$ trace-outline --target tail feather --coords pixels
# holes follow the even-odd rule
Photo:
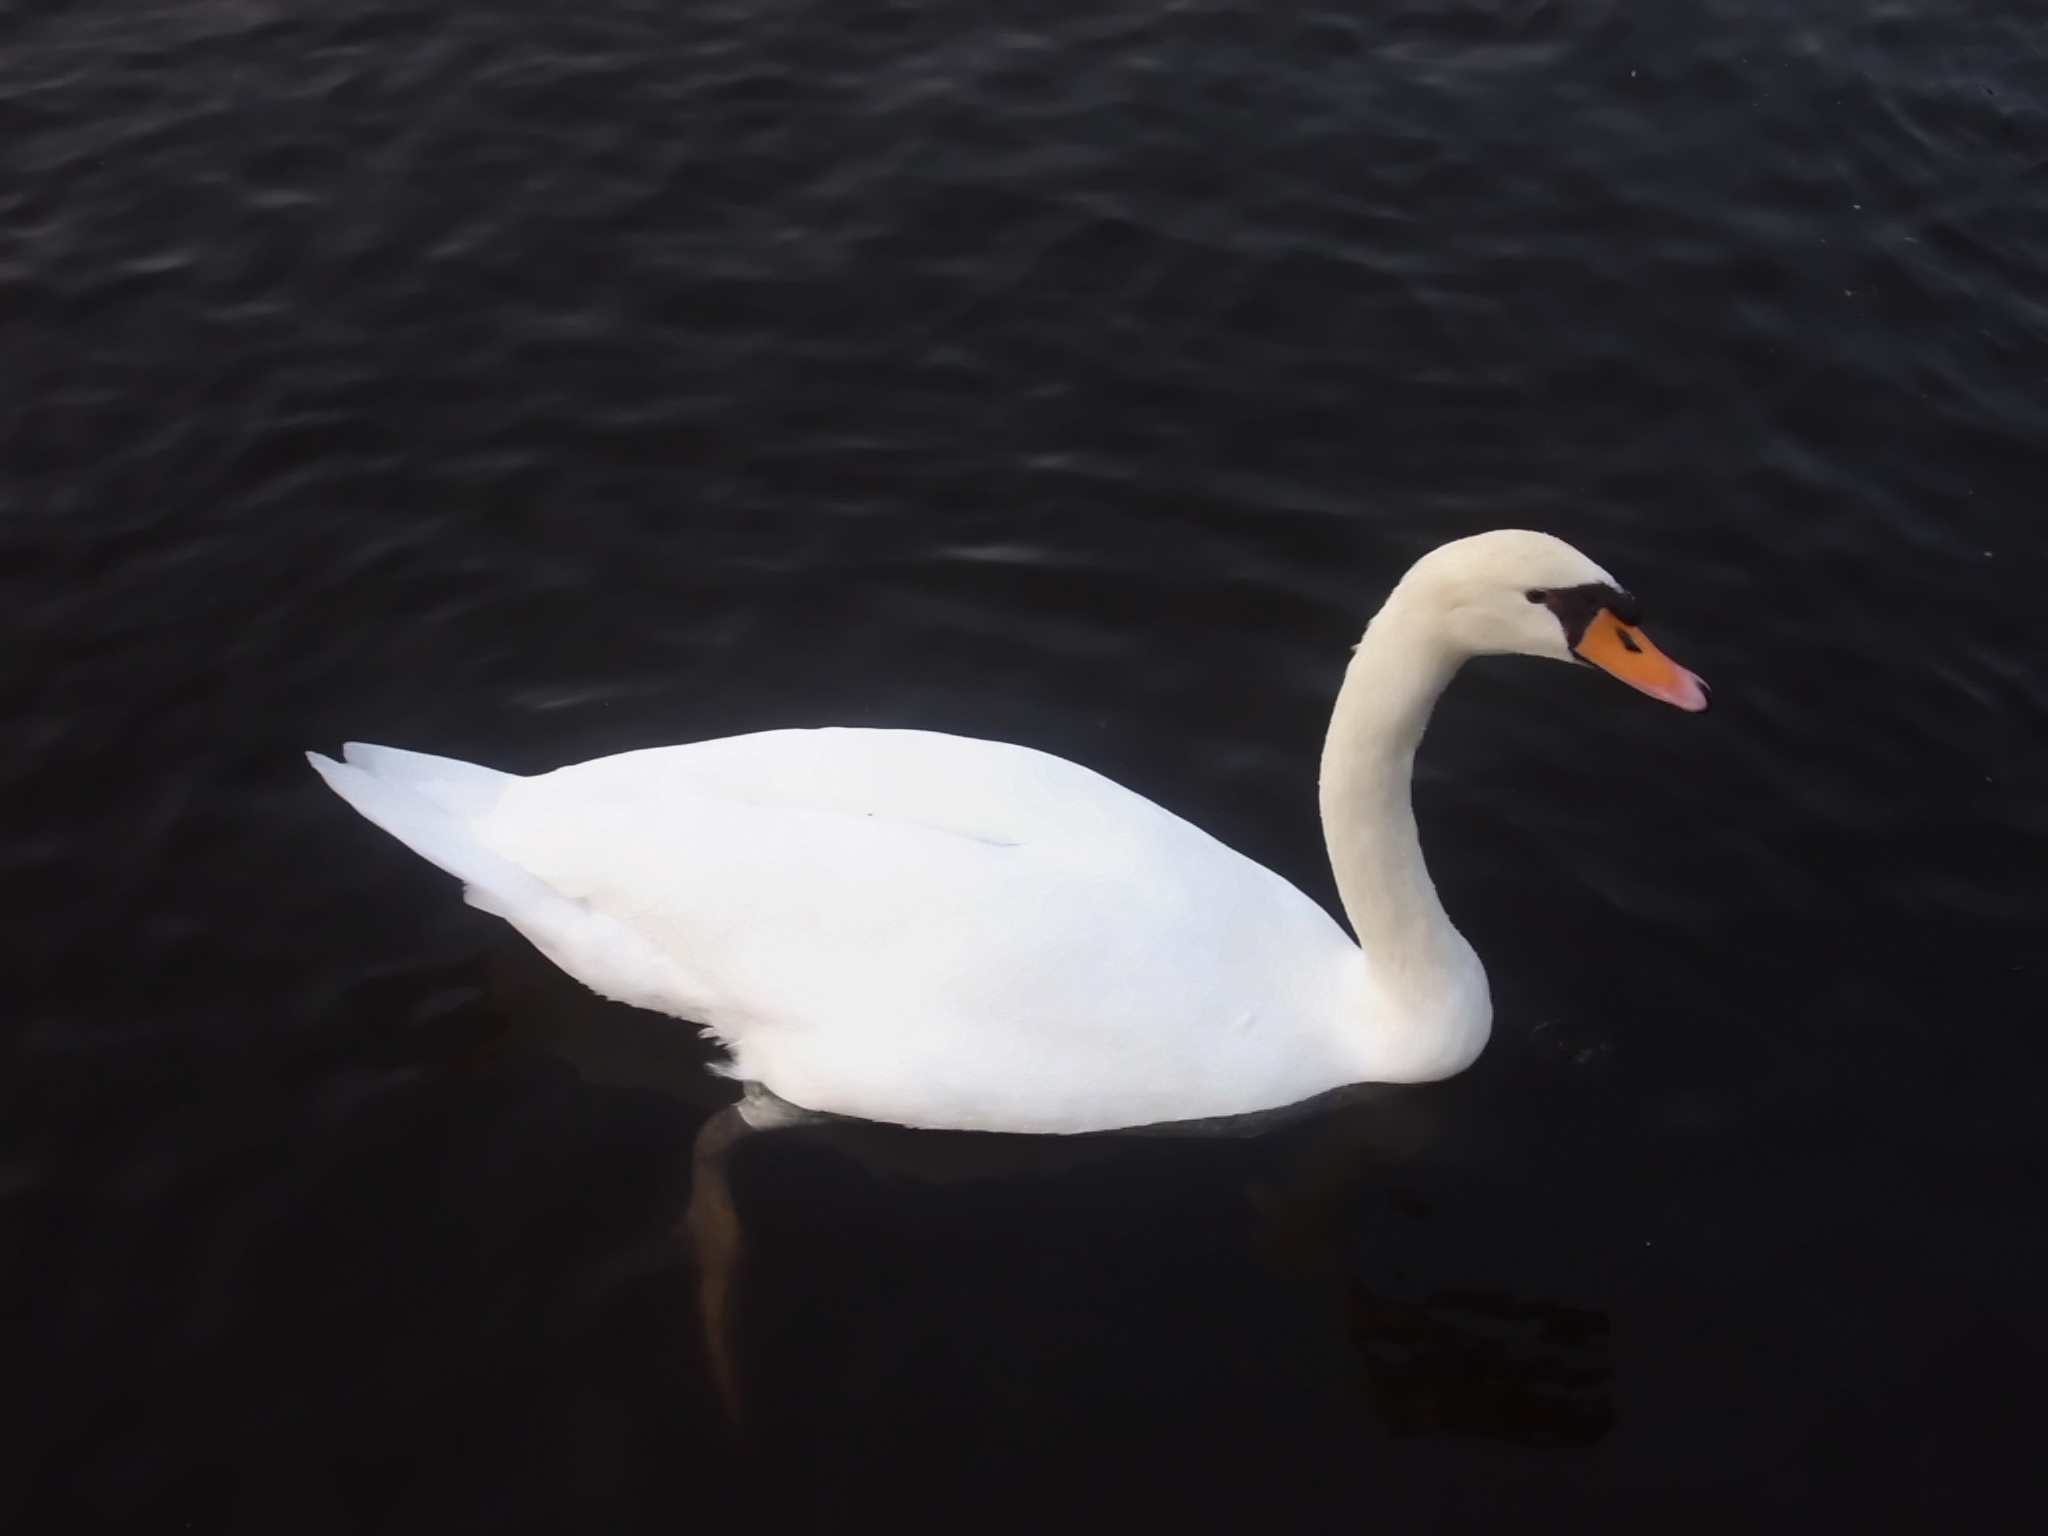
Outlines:
[[[353,809],[433,864],[463,881],[468,903],[506,920],[560,967],[602,995],[641,1007],[692,1017],[709,992],[667,957],[617,920],[595,912],[482,844],[470,827],[493,806],[513,776],[462,762],[387,748],[349,744],[346,763],[309,751],[308,762]]]
[[[388,749],[373,749],[371,754],[350,753],[354,761],[340,762],[315,752],[306,754],[313,768],[352,808],[430,862],[466,883],[473,898],[484,893],[495,900],[489,911],[509,907],[542,909],[566,899],[523,869],[485,848],[470,832],[464,816],[447,802],[477,789],[477,780],[447,777],[416,783],[397,782],[367,766]],[[394,756],[463,769],[472,766],[397,752]],[[490,775],[492,770],[476,769],[475,774]]]
[[[470,819],[487,813],[516,776],[473,763],[400,749],[357,742],[345,743],[342,754],[347,764],[361,769],[380,780],[409,791],[450,812]]]

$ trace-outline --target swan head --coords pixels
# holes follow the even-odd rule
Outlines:
[[[1502,529],[1445,544],[1416,562],[1395,592],[1408,608],[1422,607],[1445,644],[1457,655],[1520,654],[1594,666],[1646,694],[1691,712],[1707,709],[1709,696],[1704,681],[1663,654],[1644,634],[1639,603],[1610,574],[1566,542],[1545,533]]]

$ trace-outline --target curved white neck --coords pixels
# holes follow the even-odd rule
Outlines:
[[[1381,1070],[1417,1079],[1462,1070],[1484,1043],[1490,1018],[1484,975],[1469,944],[1448,919],[1423,859],[1411,798],[1412,762],[1436,702],[1464,659],[1400,587],[1369,625],[1351,661],[1335,705],[1321,761],[1320,806],[1328,851],[1343,905],[1365,957],[1371,1049],[1389,1063]]]

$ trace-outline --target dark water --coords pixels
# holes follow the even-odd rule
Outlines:
[[[995,6],[111,0],[0,12],[0,518],[10,1030],[0,1086],[7,1376],[26,1410],[0,1459],[9,1525],[317,1532],[1106,1525],[1111,1519],[1292,1529],[1787,1529],[2018,1524],[2039,1491],[2043,1396],[2043,486],[2048,483],[2048,28],[2036,6],[1669,4]],[[1329,898],[1313,808],[1314,753],[1349,642],[1402,566],[1438,540],[1501,524],[1559,532],[1634,586],[1664,646],[1716,684],[1716,711],[1691,720],[1562,667],[1493,661],[1460,680],[1424,749],[1418,807],[1438,884],[1493,975],[1496,1039],[1462,1079],[1362,1097],[1253,1136],[1043,1141],[816,1127],[734,1140],[690,1031],[589,998],[318,787],[298,752],[359,736],[531,770],[628,747],[800,722],[899,724],[1010,737],[1097,765]]]

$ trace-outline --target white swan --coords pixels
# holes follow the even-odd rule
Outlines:
[[[1337,699],[1321,762],[1321,817],[1341,899],[1359,943],[1294,886],[1151,802],[1079,765],[1021,746],[910,730],[785,730],[626,753],[527,778],[390,748],[349,744],[345,763],[308,754],[327,783],[363,815],[466,884],[469,903],[505,918],[560,967],[606,997],[700,1022],[732,1053],[731,1074],[805,1108],[923,1127],[1069,1133],[1278,1108],[1349,1083],[1435,1080],[1466,1068],[1486,1044],[1492,1009],[1481,963],[1446,915],[1424,864],[1410,801],[1411,762],[1437,697],[1467,656],[1504,652],[1587,662],[1688,711],[1707,707],[1705,687],[1641,636],[1633,601],[1589,559],[1550,535],[1501,530],[1444,545],[1413,565],[1364,632]]]

